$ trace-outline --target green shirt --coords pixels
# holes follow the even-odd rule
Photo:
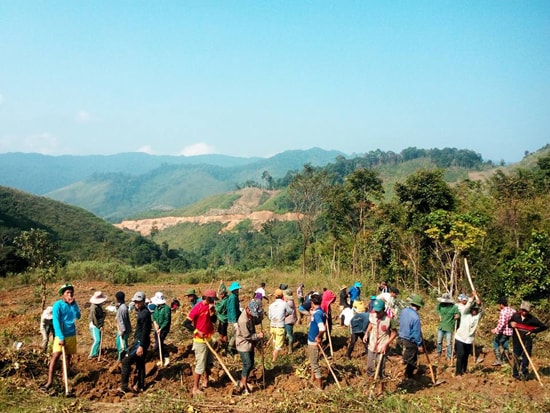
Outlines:
[[[436,310],[437,313],[440,317],[440,321],[438,325],[438,328],[446,332],[450,332],[454,331],[455,327],[455,314],[460,315],[458,308],[455,304],[445,303],[438,303]]]
[[[157,323],[160,329],[168,333],[170,331],[171,319],[171,310],[169,306],[165,304],[157,306],[152,316],[153,321]]]

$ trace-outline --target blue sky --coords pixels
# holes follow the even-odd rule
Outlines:
[[[139,151],[165,155],[216,153],[239,156],[270,156],[286,150],[319,147],[354,154],[377,149],[399,151],[407,147],[432,148],[452,147],[472,149],[490,160],[512,162],[550,142],[550,1],[166,1],[7,1],[0,1],[0,152],[37,152],[54,155],[110,154]]]

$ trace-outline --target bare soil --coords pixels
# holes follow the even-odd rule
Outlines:
[[[233,394],[234,385],[217,361],[203,398],[192,399],[190,393],[194,360],[191,337],[181,326],[189,308],[184,302],[183,291],[190,286],[156,285],[113,286],[102,283],[77,283],[75,296],[82,310],[82,318],[78,323],[78,350],[70,374],[70,390],[76,398],[87,401],[98,409],[109,407],[111,411],[121,411],[161,392],[189,404],[189,411],[241,411],[259,408],[269,411],[265,406],[281,404],[291,406],[306,398],[320,400],[338,392],[338,385],[328,370],[326,361],[322,361],[325,384],[323,393],[309,382],[309,367],[306,354],[306,324],[296,326],[297,346],[292,354],[283,353],[275,363],[271,363],[271,347],[256,353],[256,366],[251,379],[253,391],[247,396]],[[471,400],[489,407],[476,406],[479,411],[499,411],[517,398],[527,400],[543,410],[550,406],[548,389],[550,373],[548,351],[542,351],[547,341],[536,342],[533,359],[539,369],[544,387],[531,375],[527,381],[517,381],[511,378],[510,366],[492,367],[494,357],[489,347],[490,334],[481,335],[476,348],[480,363],[470,359],[469,373],[461,377],[453,377],[453,369],[443,360],[438,360],[433,349],[433,337],[426,337],[429,358],[434,367],[437,385],[433,386],[426,355],[420,355],[420,369],[416,380],[403,380],[403,366],[396,351],[390,354],[386,365],[385,392],[380,398],[399,393],[405,398],[425,397],[433,399],[435,412],[439,401],[455,397],[456,411],[475,410]],[[108,313],[102,347],[101,359],[87,360],[92,340],[88,330],[88,300],[96,289],[102,289],[111,299],[117,290],[123,289],[129,297],[136,291],[143,290],[151,297],[155,291],[164,291],[169,298],[179,297],[183,307],[174,313],[172,331],[167,339],[170,361],[169,366],[157,366],[158,355],[149,350],[147,365],[147,389],[142,393],[117,394],[120,380],[120,363],[116,361],[114,313]],[[27,387],[40,394],[39,387],[46,380],[49,355],[42,354],[40,347],[39,321],[41,310],[33,286],[0,291],[0,302],[4,303],[0,317],[0,329],[5,342],[23,342],[19,350],[10,349],[8,344],[0,361],[0,373],[3,378],[17,377]],[[332,339],[333,355],[329,361],[341,386],[362,397],[373,396],[376,386],[365,377],[364,367],[366,360],[361,342],[356,344],[352,360],[345,357],[349,334],[346,327],[341,327],[335,322]],[[239,357],[221,356],[234,378],[239,380],[241,364]],[[49,396],[63,396],[65,392],[60,368]],[[250,297],[253,285],[241,291],[241,297]],[[492,322],[485,321],[483,328],[488,331]],[[57,298],[52,290],[51,302]],[[266,331],[268,323],[264,321]]]

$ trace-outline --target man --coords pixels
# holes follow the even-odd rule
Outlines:
[[[259,287],[255,290],[255,298],[259,299],[260,301],[265,299],[268,303],[270,301],[266,295],[265,286],[266,286],[265,282],[262,282]]]
[[[399,319],[399,340],[403,348],[403,361],[406,365],[405,372],[405,378],[409,379],[413,378],[414,372],[417,368],[418,354],[424,352],[420,318],[418,312],[424,305],[423,298],[414,293],[409,299],[410,305],[401,312]]]
[[[185,296],[188,300],[188,302],[192,308],[199,302],[201,301],[201,298],[198,297],[195,289],[191,288],[186,291]]]
[[[467,372],[468,359],[473,350],[474,340],[476,331],[483,313],[480,309],[481,305],[481,301],[475,291],[472,292],[472,297],[468,299],[460,314],[460,327],[457,329],[455,339],[456,361],[455,376],[460,376]]]
[[[391,343],[397,336],[396,325],[395,319],[389,316],[386,312],[386,303],[380,299],[376,299],[373,305],[374,312],[370,314],[369,323],[363,339],[364,344],[368,342],[367,371],[367,375],[376,379],[383,377],[385,364],[385,356],[387,349]],[[380,386],[378,391],[378,395],[382,394],[384,390],[384,383],[380,380]]]
[[[150,345],[150,338],[152,326],[151,317],[149,310],[146,305],[146,297],[144,292],[136,292],[132,299],[137,315],[136,328],[134,334],[134,340],[126,355],[122,360],[121,377],[121,384],[118,391],[126,394],[129,390],[128,385],[131,367],[134,363],[136,365],[137,381],[132,390],[139,391],[144,390],[145,386],[145,361],[148,349]]]
[[[58,291],[61,298],[54,303],[52,310],[52,322],[54,330],[54,340],[51,359],[48,372],[48,381],[40,388],[44,391],[48,391],[52,384],[57,362],[61,356],[64,348],[66,357],[67,376],[70,370],[71,362],[71,356],[77,352],[76,329],[75,321],[81,317],[81,311],[74,297],[74,287],[70,284],[63,284]]]
[[[458,297],[458,303],[456,304],[458,309],[460,313],[462,313],[469,299],[467,295],[463,293],[460,293]]]
[[[452,336],[456,328],[458,321],[460,318],[460,313],[450,294],[444,293],[442,296],[437,298],[438,303],[436,307],[436,312],[440,319],[437,331],[437,353],[438,357],[441,357],[443,348],[442,347],[444,336],[446,343],[446,357],[447,361],[451,362],[452,346]]]
[[[215,308],[218,322],[218,326],[217,330],[219,335],[221,348],[225,351],[227,350],[228,340],[228,326],[227,305],[227,301],[228,297],[226,285],[221,282],[218,293],[219,299],[215,304]]]
[[[322,311],[321,306],[322,297],[318,294],[313,294],[310,299],[311,303],[311,320],[308,331],[308,357],[312,372],[312,383],[320,389],[322,389],[322,380],[321,369],[319,363],[319,348],[322,342],[326,329],[326,314]]]
[[[342,285],[339,294],[339,308],[341,313],[345,308],[349,308],[350,307],[348,299],[348,293],[346,285]]]
[[[388,291],[380,293],[376,298],[385,301],[385,307],[386,311],[391,318],[397,317],[399,309],[396,302],[397,297],[400,292],[396,287],[391,287]]]
[[[350,341],[346,353],[347,358],[351,360],[351,356],[356,342],[359,338],[363,342],[364,346],[364,354],[368,354],[368,336],[365,333],[369,324],[369,313],[365,312],[359,312],[352,316],[349,324],[350,328]],[[367,340],[363,341],[366,336]],[[353,311],[349,307],[348,310]]]
[[[90,299],[90,312],[89,321],[90,319],[89,328],[93,341],[88,358],[89,359],[93,359],[99,356],[100,347],[102,338],[105,315],[102,306],[108,297],[100,291],[96,291]]]
[[[202,301],[193,307],[183,325],[194,334],[193,341],[193,349],[195,353],[195,368],[193,374],[193,383],[192,396],[199,396],[204,393],[200,388],[200,379],[204,374],[203,387],[207,388],[211,366],[213,363],[213,356],[209,350],[206,341],[210,339],[214,332],[214,324],[217,320],[214,303],[216,299],[216,292],[212,289],[207,289],[204,293]]]
[[[268,312],[268,317],[270,321],[270,332],[273,338],[274,349],[272,355],[272,361],[274,364],[279,353],[283,348],[285,335],[285,318],[289,315],[293,314],[293,310],[289,306],[283,299],[284,292],[280,289],[276,289],[274,294],[275,300],[269,307]]]
[[[510,319],[509,326],[514,329],[513,342],[514,363],[513,368],[513,377],[518,380],[522,377],[526,378],[528,373],[529,361],[527,355],[531,357],[533,342],[533,335],[548,329],[546,326],[530,313],[531,305],[528,301],[522,301],[519,311],[513,314]],[[528,353],[524,354],[523,345]],[[521,375],[520,377],[519,366],[521,367]]]
[[[510,320],[515,311],[515,310],[508,306],[508,301],[506,297],[500,297],[497,302],[499,309],[499,318],[496,326],[491,333],[495,334],[493,342],[493,349],[495,356],[495,362],[491,365],[496,366],[501,366],[503,361],[502,354],[505,356],[505,359],[509,360],[509,341],[513,334],[513,330],[509,325]],[[499,351],[502,346],[503,352]]]
[[[227,300],[227,310],[228,326],[231,326],[231,333],[227,350],[229,354],[235,354],[236,352],[235,343],[237,322],[241,312],[240,310],[239,297],[239,290],[242,288],[238,282],[233,282],[229,287],[229,291],[230,293]]]
[[[254,366],[254,345],[264,338],[262,332],[256,333],[255,326],[261,322],[261,311],[260,303],[256,300],[252,300],[241,314],[237,324],[236,347],[243,364],[241,375],[241,380],[239,384],[239,393],[248,394],[250,390],[247,384],[248,377]]]
[[[116,314],[117,334],[116,338],[117,356],[117,361],[120,361],[127,351],[128,349],[128,341],[131,331],[131,324],[127,305],[125,303],[125,293],[121,291],[115,292],[115,298],[117,311]]]
[[[354,283],[354,284],[349,290],[349,294],[350,306],[354,307],[353,306],[353,302],[358,299],[360,298],[362,284],[358,281]]]
[[[41,315],[40,327],[40,331],[42,335],[42,348],[44,353],[46,353],[48,348],[49,340],[50,335],[54,336],[53,326],[52,319],[52,315],[53,307],[49,306],[45,308]]]
[[[164,343],[167,336],[170,331],[171,323],[171,311],[166,302],[164,294],[161,292],[156,292],[151,301],[156,307],[152,315],[153,325],[155,332],[155,342],[154,351],[159,354],[162,353],[163,360],[159,360],[157,364],[167,366],[169,363],[169,357],[168,350]]]

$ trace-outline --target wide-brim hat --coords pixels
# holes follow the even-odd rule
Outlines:
[[[96,291],[90,299],[89,302],[93,304],[100,304],[104,303],[107,299],[107,295],[100,291]]]
[[[228,289],[230,292],[241,289],[242,288],[238,281],[234,281],[236,282],[232,282]]]
[[[187,290],[186,291],[184,295],[187,296],[195,295],[196,296],[197,294],[195,289],[191,288]]]
[[[424,306],[424,302],[422,298],[422,297],[417,294],[414,294],[410,296],[408,300],[410,304],[414,305],[418,307],[422,307]]]
[[[161,292],[156,292],[152,299],[151,298],[151,302],[158,306],[159,305],[165,304],[166,302],[164,294]]]
[[[291,298],[289,299],[293,298],[293,292],[289,290],[284,290],[283,293],[284,293],[284,297],[287,298]]]
[[[450,303],[454,304],[454,301],[450,295],[451,294],[445,293],[441,295],[443,296],[437,298],[437,301],[441,303]]]
[[[68,283],[63,285],[59,288],[58,293],[60,296],[63,295],[66,290],[72,290],[74,293],[74,287],[72,284]]]

